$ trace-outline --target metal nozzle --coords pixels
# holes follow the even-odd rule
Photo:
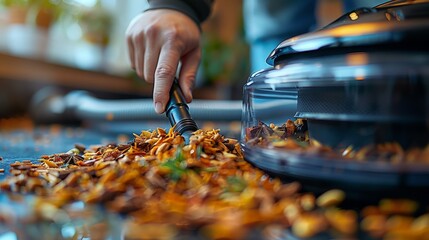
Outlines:
[[[167,105],[166,111],[166,115],[169,120],[171,125],[175,127],[175,130],[185,138],[185,142],[189,144],[189,138],[192,133],[198,129],[197,125],[190,115],[188,106],[182,92],[176,79],[175,79],[171,88],[170,93],[170,99]]]

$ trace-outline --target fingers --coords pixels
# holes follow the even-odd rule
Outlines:
[[[139,77],[149,83],[153,83],[155,69],[157,62],[160,49],[163,43],[163,40],[158,38],[163,27],[160,27],[158,22],[150,22],[144,14],[141,14],[135,17],[127,29],[126,32],[128,51],[131,68],[134,69]]]
[[[144,38],[139,36],[135,38],[134,45],[135,52],[134,53],[135,69],[139,77],[144,79],[144,73],[143,69],[145,64],[144,61],[145,49]]]
[[[201,52],[199,48],[196,48],[184,56],[181,61],[182,64],[179,79],[179,84],[182,90],[184,97],[189,104],[192,100],[192,91],[195,81],[201,55]]]
[[[138,21],[137,20],[135,20],[139,18],[135,18],[126,31],[126,36],[128,51],[129,58],[131,66],[131,68],[135,70],[137,74],[140,78],[143,78],[143,67],[144,61],[143,63],[143,58],[145,54],[145,40],[144,33],[141,31],[135,29],[139,29]]]
[[[164,46],[161,50],[159,56],[159,60],[156,68],[153,94],[155,110],[158,113],[164,113],[166,105],[169,99],[169,92],[171,88],[176,72],[180,57],[179,53],[170,47]]]
[[[163,113],[169,98],[169,92],[180,61],[182,61],[182,67],[179,82],[183,91],[185,98],[189,103],[192,99],[192,89],[196,74],[200,57],[200,32],[197,24],[190,19],[187,15],[174,10],[164,9],[157,9],[142,13],[132,21],[127,30],[127,41],[129,57],[131,63],[131,67],[135,70],[138,76],[147,82],[154,83],[153,96],[156,113]]]
[[[160,45],[162,42],[158,37],[159,34],[156,28],[151,28],[146,34],[147,38],[145,43],[146,45],[144,57],[144,71],[143,75],[146,82],[150,83],[154,83],[155,72],[157,64],[157,60],[159,56],[160,52],[160,49],[164,46]]]
[[[135,17],[130,23],[126,30],[126,37],[128,53],[129,58],[131,67],[132,69],[136,70],[135,55],[135,49],[134,44],[135,40],[135,36],[133,33],[133,28],[135,28],[136,20],[137,22],[138,17]]]
[[[135,56],[134,52],[135,50],[132,36],[127,34],[127,38],[128,54],[130,62],[131,68],[135,70],[136,69],[135,60]]]

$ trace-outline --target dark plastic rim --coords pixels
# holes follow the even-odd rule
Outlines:
[[[429,42],[429,34],[421,34],[429,30],[429,1],[391,1],[373,8],[360,8],[345,14],[334,22],[319,30],[287,39],[278,45],[267,58],[266,62],[271,65],[276,65],[284,59],[290,56],[299,55],[305,53],[316,53],[320,56],[322,49],[324,55],[328,54],[333,51],[350,51],[350,48],[377,46],[378,49],[398,49],[427,48],[427,42]]]
[[[341,185],[348,184],[362,187],[369,186],[381,189],[386,188],[421,187],[429,187],[429,166],[424,164],[399,163],[395,164],[384,162],[380,162],[368,161],[364,162],[351,159],[346,160],[340,159],[330,159],[322,155],[314,155],[302,153],[296,153],[288,151],[281,151],[274,149],[268,149],[242,143],[241,144],[246,160],[258,167],[273,173],[285,176],[300,178],[312,179],[318,181],[323,180],[341,184]]]

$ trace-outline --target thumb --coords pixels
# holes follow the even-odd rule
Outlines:
[[[192,90],[195,83],[196,76],[201,56],[200,50],[201,49],[197,48],[188,53],[184,56],[182,58],[181,64],[181,69],[179,77],[179,84],[185,98],[188,103],[192,101]]]

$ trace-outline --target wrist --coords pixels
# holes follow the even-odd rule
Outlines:
[[[148,0],[149,6],[145,11],[157,9],[170,9],[178,11],[186,15],[194,21],[201,30],[200,26],[203,21],[207,19],[210,14],[211,10],[212,0]]]

